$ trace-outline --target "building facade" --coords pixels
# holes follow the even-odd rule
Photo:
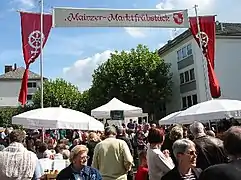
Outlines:
[[[169,102],[167,102],[166,107],[167,114],[177,111],[185,109],[195,104],[211,99],[208,80],[206,63],[199,47],[189,30],[187,30],[175,38],[159,49],[158,53],[167,63],[171,63],[171,73],[173,73],[172,82],[173,80],[173,94]],[[217,21],[216,30],[215,71],[221,87],[222,96],[220,98],[234,99],[241,100],[241,24],[229,23],[218,23]]]
[[[18,98],[21,86],[22,79],[25,69],[26,68],[20,67],[18,69],[15,63],[14,67],[10,66],[5,66],[5,73],[1,75],[0,76],[0,107],[16,107],[20,105],[18,101]],[[28,90],[27,101],[29,103],[31,103],[32,97],[33,95],[40,86],[41,79],[40,75],[37,74],[30,71],[29,72]]]

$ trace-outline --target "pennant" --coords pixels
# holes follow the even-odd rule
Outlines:
[[[200,16],[202,17],[197,17],[199,18],[200,30],[201,41],[203,52],[204,55],[207,61],[208,75],[209,81],[210,91],[212,98],[219,98],[221,95],[221,91],[219,83],[214,70],[215,64],[215,42],[216,36],[215,38],[216,33],[215,16]],[[191,17],[189,18],[190,24],[190,28],[191,32],[199,46],[200,46],[199,36],[198,33],[198,29],[197,18],[195,17]]]
[[[52,25],[52,15],[48,14],[44,14],[43,17],[43,31],[41,34],[41,15],[42,14],[38,13],[20,12],[21,22],[22,47],[24,60],[26,68],[23,76],[22,83],[18,100],[22,105],[25,105],[27,100],[28,87],[27,86],[28,82],[29,68],[31,64],[32,63],[38,58],[41,52],[41,37],[42,39],[43,48],[48,38]]]

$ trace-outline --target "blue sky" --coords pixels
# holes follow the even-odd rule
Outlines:
[[[140,43],[147,45],[151,49],[157,49],[175,35],[174,31],[170,29],[132,28],[53,28],[44,50],[44,75],[49,78],[62,77],[78,86],[82,91],[90,86],[92,72],[99,64],[107,59],[112,51],[117,50],[127,50],[134,47]],[[199,6],[199,12],[201,15],[210,14],[216,14],[219,21],[232,22],[240,22],[239,11],[241,8],[241,0],[232,0],[232,3],[226,0],[138,0],[45,0],[45,12],[50,12],[52,7],[70,7],[91,8],[144,9],[188,9],[191,16],[194,11],[192,7],[197,3]],[[22,55],[20,29],[20,21],[19,14],[15,10],[39,11],[38,0],[0,0],[0,26],[1,30],[0,37],[0,74],[2,74],[4,69],[4,65],[17,63],[18,66],[24,66]],[[37,73],[39,72],[39,59],[31,66],[31,70]]]

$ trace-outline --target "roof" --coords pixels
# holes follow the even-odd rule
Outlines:
[[[216,35],[221,36],[241,36],[241,23],[218,23],[217,21],[216,26]],[[168,43],[166,44],[158,50],[158,54],[161,55],[175,46],[180,43],[187,38],[192,35],[190,30],[188,29],[172,40],[168,41]]]
[[[23,76],[25,69],[24,67],[20,67],[15,70],[11,71],[10,71],[4,74],[0,75],[0,80],[21,80]],[[29,80],[34,79],[34,80],[38,80],[42,77],[41,76],[31,71],[29,71]]]

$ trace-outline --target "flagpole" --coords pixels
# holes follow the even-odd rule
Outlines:
[[[40,24],[40,30],[41,34],[40,43],[41,44],[40,49],[41,53],[40,54],[40,68],[41,84],[41,108],[45,107],[44,106],[43,99],[44,92],[43,94],[43,42],[44,38],[43,40],[42,35],[44,34],[43,29],[43,21],[44,5],[44,0],[40,0],[40,17],[41,15]]]
[[[43,98],[44,94],[43,83],[43,43],[44,39],[42,37],[43,33],[44,35],[43,28],[43,23],[44,7],[44,0],[40,0],[40,30],[41,34],[40,39],[40,67],[41,85],[41,108],[44,108]],[[43,127],[42,129],[42,139],[43,143],[45,140],[44,135],[45,137],[45,131]]]
[[[204,80],[205,88],[206,100],[207,102],[210,98],[209,97],[209,94],[207,82],[207,78],[206,63],[205,58],[203,54],[203,50],[201,32],[199,19],[197,9],[198,5],[196,5],[194,6],[196,18],[198,31],[199,45],[201,49],[201,55],[203,64],[202,68],[203,66]]]

